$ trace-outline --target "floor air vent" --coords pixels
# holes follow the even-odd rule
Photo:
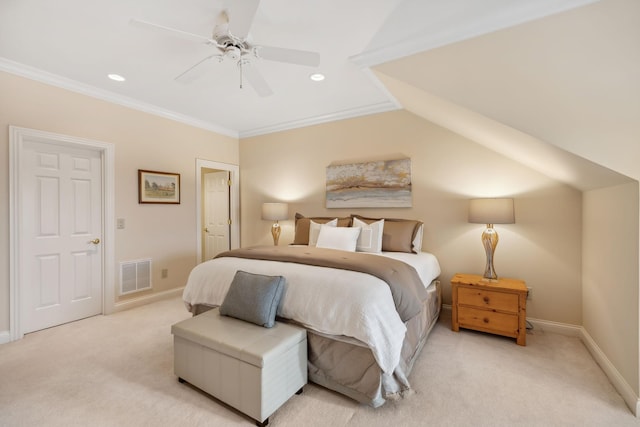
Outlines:
[[[120,294],[126,294],[152,288],[151,277],[151,259],[144,259],[146,260],[129,261],[120,263]]]

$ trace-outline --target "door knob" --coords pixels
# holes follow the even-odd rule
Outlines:
[[[205,227],[204,231],[208,233],[209,231],[207,227]]]
[[[99,238],[95,238],[95,239],[89,241],[89,243],[94,244],[96,245],[100,243],[100,239]]]

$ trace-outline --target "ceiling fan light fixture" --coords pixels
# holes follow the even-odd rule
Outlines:
[[[126,80],[125,77],[122,76],[118,74],[110,73],[112,74],[108,74],[108,78],[114,81],[120,82],[124,82]]]
[[[325,75],[321,73],[314,73],[309,76],[309,77],[312,81],[316,82],[320,82],[324,80],[325,79]]]

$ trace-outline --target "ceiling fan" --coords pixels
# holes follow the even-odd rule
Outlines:
[[[211,37],[207,37],[133,18],[130,24],[146,29],[168,33],[214,47],[215,52],[196,63],[175,78],[178,82],[188,83],[202,76],[207,68],[202,65],[211,60],[221,62],[226,60],[235,61],[240,71],[240,88],[244,77],[261,97],[265,97],[274,93],[257,68],[253,65],[255,61],[262,59],[313,67],[318,67],[320,60],[319,53],[307,51],[254,44],[248,40],[249,34],[260,0],[234,0],[229,2],[229,7],[217,16]]]

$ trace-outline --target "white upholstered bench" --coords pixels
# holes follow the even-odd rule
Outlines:
[[[171,330],[174,337],[174,371],[180,381],[189,383],[254,419],[260,427],[268,424],[268,417],[294,394],[302,392],[302,388],[307,382],[307,342],[305,329],[277,321],[271,329],[219,314],[216,308],[173,325]]]

